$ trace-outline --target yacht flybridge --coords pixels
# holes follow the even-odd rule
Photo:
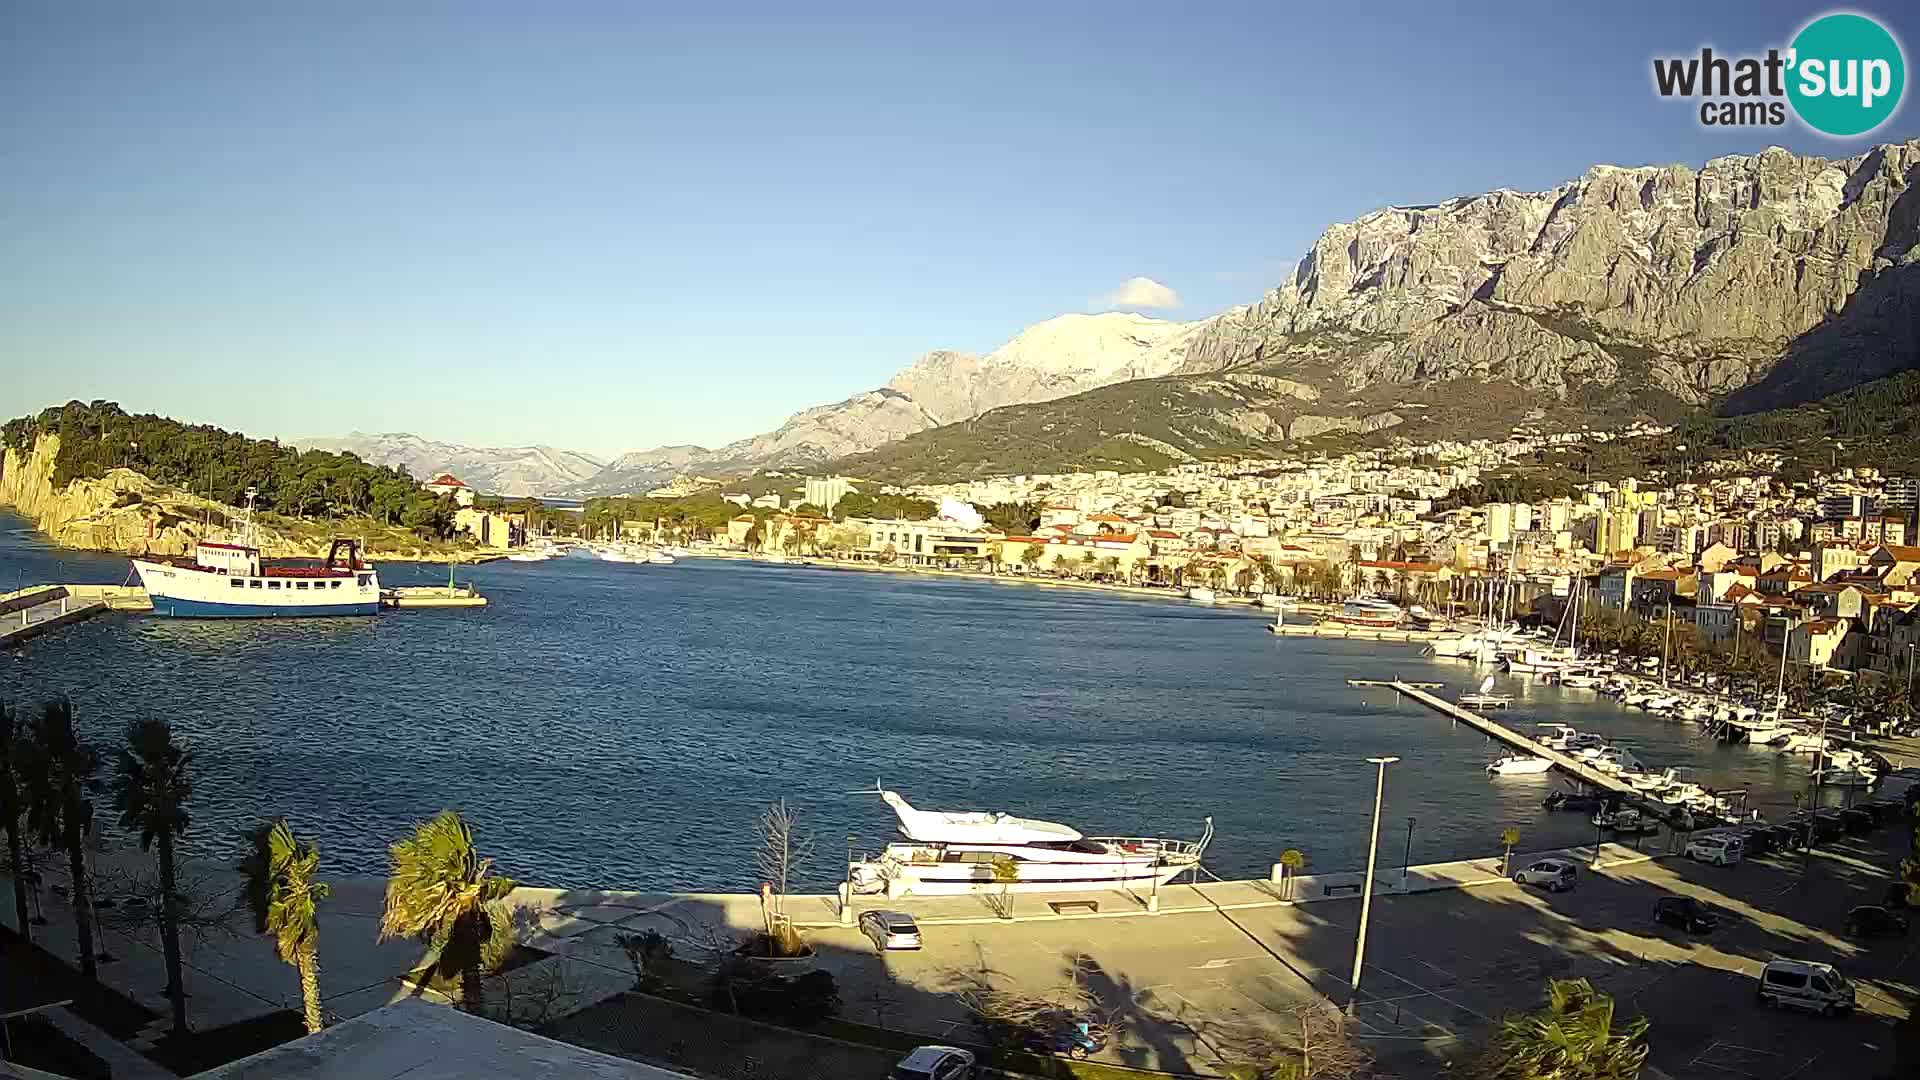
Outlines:
[[[880,797],[894,810],[905,842],[890,843],[878,856],[853,862],[848,870],[854,891],[864,893],[951,895],[977,892],[1070,891],[1164,886],[1181,873],[1196,869],[1214,831],[1210,816],[1198,841],[1129,837],[1089,837],[1065,824],[993,812],[924,810],[913,807],[896,791],[880,790]],[[1010,881],[996,875],[996,866],[1012,868]]]

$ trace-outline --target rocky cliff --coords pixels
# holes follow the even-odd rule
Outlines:
[[[51,542],[67,548],[134,554],[178,555],[191,553],[198,541],[230,539],[230,524],[239,518],[236,509],[157,482],[140,473],[125,468],[109,470],[103,477],[75,479],[59,490],[51,483],[60,444],[58,435],[41,435],[26,454],[10,447],[0,453],[0,505],[28,517]],[[330,538],[323,533],[301,536],[263,524],[255,530],[262,552],[269,557],[324,557]],[[447,559],[448,553],[429,550],[402,530],[378,529],[379,535],[367,535],[367,554],[394,560]]]
[[[1734,408],[1768,407],[1831,392],[1914,364],[1920,203],[1920,140],[1833,161],[1779,150],[1713,159],[1702,168],[1596,166],[1576,180],[1542,192],[1495,191],[1428,206],[1387,208],[1327,229],[1284,282],[1258,304],[1205,325],[1187,349],[1182,372],[1303,368],[1350,388],[1461,378],[1504,381],[1562,401],[1584,388],[1643,383],[1696,406],[1730,393]]]

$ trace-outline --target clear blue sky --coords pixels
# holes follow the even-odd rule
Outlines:
[[[1012,4],[408,3],[5,2],[0,23],[0,416],[93,397],[270,436],[400,429],[477,445],[544,442],[603,453],[685,440],[713,444],[774,426],[790,411],[872,387],[929,348],[989,349],[1029,323],[1066,311],[1096,310],[1126,278],[1150,276],[1179,294],[1167,317],[1197,319],[1276,284],[1324,226],[1388,203],[1425,202],[1499,186],[1548,188],[1597,163],[1689,163],[1773,144],[1838,155],[1920,134],[1913,103],[1869,139],[1837,142],[1799,128],[1711,131],[1651,92],[1650,56],[1782,44],[1822,5],[1729,4],[1569,5]],[[1903,5],[1871,4],[1913,50],[1920,27]]]

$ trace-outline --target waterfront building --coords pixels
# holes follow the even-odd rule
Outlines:
[[[480,547],[496,550],[504,550],[526,544],[526,517],[523,513],[507,514],[482,510],[469,506],[464,506],[454,514],[453,525],[455,531],[468,533]]]
[[[748,536],[758,519],[753,514],[741,514],[733,517],[729,520],[727,528],[727,537],[729,545],[736,548],[745,547]]]
[[[808,478],[805,483],[804,494],[804,501],[829,514],[841,499],[852,491],[851,483],[847,478],[839,476],[824,478]]]
[[[450,473],[442,472],[424,485],[425,490],[437,496],[452,496],[459,507],[470,507],[475,499],[475,492],[462,481]]]
[[[954,522],[943,520],[919,521],[864,519],[849,519],[848,523],[865,530],[868,540],[867,551],[876,555],[891,554],[910,565],[944,565],[957,560],[984,561],[1001,551],[1002,533],[986,529],[972,530]]]

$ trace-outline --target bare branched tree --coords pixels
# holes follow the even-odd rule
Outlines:
[[[983,955],[978,967],[946,970],[941,982],[974,1018],[990,1042],[1015,1032],[1042,1029],[1066,1015],[1087,1023],[1090,1033],[1104,1040],[1114,1029],[1114,1017],[1107,1004],[1088,988],[1081,965],[1076,962],[1068,966],[1056,986],[1040,988],[1019,985],[986,966]]]
[[[763,879],[773,888],[768,930],[772,934],[772,916],[785,916],[784,903],[794,871],[810,858],[813,848],[812,839],[799,833],[797,816],[782,798],[769,805],[761,816],[758,825],[760,843],[756,853],[756,865]]]
[[[589,1004],[589,995],[571,974],[571,962],[563,957],[556,957],[531,966],[495,976],[485,990],[482,1014],[496,1022],[531,1030],[537,1029],[572,1014]]]
[[[251,933],[251,920],[245,909],[245,898],[230,879],[183,866],[176,875],[174,900],[178,926],[184,938],[203,940],[214,933],[234,937]],[[102,867],[94,874],[97,895],[113,899],[113,905],[99,909],[99,921],[105,927],[132,937],[159,930],[164,892],[158,871],[152,867],[143,864],[126,867]]]
[[[1273,1024],[1242,1021],[1208,1022],[1205,1043],[1222,1058],[1225,1073],[1236,1080],[1262,1080],[1269,1077],[1284,1077],[1290,1080],[1373,1080],[1376,1076],[1374,1054],[1351,1037],[1344,1014],[1323,999],[1292,1008],[1272,1018],[1281,1022]]]

